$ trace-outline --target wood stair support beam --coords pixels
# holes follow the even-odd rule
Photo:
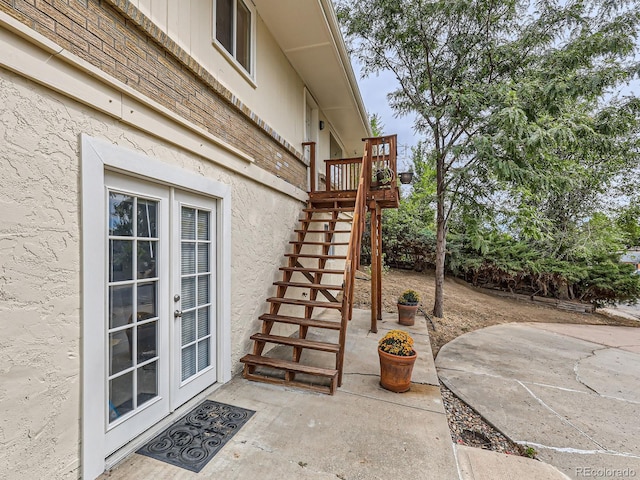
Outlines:
[[[286,298],[270,297],[266,301],[273,304],[283,304],[290,305],[307,306],[316,308],[322,308],[342,310],[342,302],[326,302],[306,300]],[[265,333],[270,333],[268,332],[262,332]]]
[[[278,281],[273,283],[276,285],[280,285],[295,288],[307,288],[315,290],[324,290],[322,289],[331,290],[336,290],[341,291],[344,289],[342,285],[332,285],[324,284],[308,283],[290,282]]]
[[[274,384],[290,385],[312,390],[333,395],[337,387],[337,381],[338,371],[334,369],[329,369],[304,365],[290,361],[253,355],[246,355],[239,360],[246,365],[243,374],[244,378],[251,380]],[[257,367],[262,366],[281,370],[285,372],[300,373],[327,378],[331,381],[329,386],[314,385],[301,382],[282,379],[260,375],[249,371],[248,366]]]
[[[297,317],[278,315],[264,314],[258,318],[263,321],[268,321],[280,323],[325,329],[332,330],[340,330],[341,326],[340,322],[321,320],[304,317]]]
[[[339,350],[339,346],[337,343],[319,342],[302,338],[289,337],[276,335],[268,335],[257,333],[250,337],[251,339],[281,345],[292,346],[332,353],[337,353]]]

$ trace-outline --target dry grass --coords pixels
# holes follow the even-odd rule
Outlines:
[[[431,321],[427,321],[434,357],[444,344],[467,332],[493,325],[512,322],[532,322],[610,325],[640,327],[640,322],[615,317],[609,317],[599,314],[581,314],[499,297],[483,293],[464,283],[453,279],[445,279],[445,317],[441,319],[430,317]],[[432,272],[422,273],[398,270],[391,270],[384,273],[382,281],[383,303],[383,310],[387,312],[396,312],[397,297],[408,288],[418,291],[422,298],[421,305],[425,312],[431,312],[434,299],[434,277]],[[368,280],[356,279],[354,302],[357,308],[370,308],[370,284]]]

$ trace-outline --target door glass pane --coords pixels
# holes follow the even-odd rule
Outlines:
[[[200,243],[197,248],[198,260],[198,272],[200,273],[209,272],[209,243]]]
[[[141,363],[156,357],[157,353],[157,322],[153,320],[153,322],[141,325],[137,327],[137,353],[138,363]]]
[[[196,343],[182,349],[182,380],[185,380],[192,376],[196,373]]]
[[[157,251],[158,241],[138,241],[137,258],[137,267],[138,273],[137,278],[140,279],[156,277],[156,271]]]
[[[158,395],[157,382],[157,370],[158,362],[156,361],[145,365],[137,369],[137,404],[139,406],[152,399]]]
[[[250,73],[250,47],[251,39],[250,34],[251,16],[250,12],[242,0],[237,0],[237,14],[236,37],[236,58],[246,71]]]
[[[113,236],[133,236],[133,197],[117,193],[110,192],[109,197],[109,234]]]
[[[205,340],[198,342],[198,372],[209,366],[210,362],[209,361],[209,338],[205,339]]]
[[[198,338],[201,338],[209,334],[209,307],[206,307],[198,309]]]
[[[198,277],[198,305],[202,305],[208,303],[209,303],[209,275],[203,275]]]
[[[182,286],[181,290],[182,306],[183,310],[186,310],[195,307],[195,277],[190,277],[188,278],[182,278]]]
[[[133,372],[130,372],[109,381],[109,417],[111,422],[123,415],[133,410]]]
[[[133,279],[133,259],[132,255],[133,249],[133,241],[125,240],[110,240],[109,245],[110,245],[109,254],[110,270],[109,268],[110,276],[109,281],[113,282],[124,281]]]
[[[144,199],[138,199],[137,204],[137,223],[138,227],[137,234],[140,237],[144,237],[148,238],[153,237],[157,237],[157,206],[158,202]]]
[[[183,313],[182,320],[181,345],[185,345],[192,342],[196,340],[196,327],[195,310],[189,312]]]
[[[182,207],[181,214],[181,238],[185,240],[195,240],[196,236],[196,213],[195,209],[186,207]]]
[[[182,245],[181,260],[182,258],[182,266],[181,271],[183,275],[194,274],[196,273],[196,269],[195,252],[196,245],[193,243],[187,243],[183,242]]]
[[[157,305],[156,292],[157,282],[142,284],[138,285],[137,292],[137,306],[138,310],[137,317],[138,321],[149,319],[157,316]]]
[[[109,334],[109,348],[110,356],[109,375],[113,375],[132,366],[133,337],[132,337],[133,333],[131,327],[123,331],[120,331]]]
[[[198,240],[209,240],[209,222],[210,212],[198,211],[198,215],[197,236]]]
[[[211,211],[182,207],[181,212],[182,239],[181,246],[181,304],[183,313],[181,320],[181,340],[183,348],[181,354],[181,372],[183,381],[187,379],[211,365],[210,329],[211,313],[209,304],[211,300],[210,292],[212,279],[211,268],[212,259],[211,254],[212,246],[211,241],[212,215]],[[195,219],[195,230],[193,230],[192,219]]]
[[[122,286],[113,286],[109,287],[109,328],[116,328],[124,325],[130,322],[133,314],[133,285],[124,285]]]
[[[122,282],[118,285],[108,284],[109,299],[108,324],[108,375],[118,377],[109,379],[109,396],[108,415],[111,422],[158,395],[158,343],[159,337],[158,302],[159,276],[167,273],[159,271],[158,254],[161,240],[157,239],[159,202],[130,195],[110,192],[108,221],[109,241],[109,282]],[[138,365],[150,361],[148,365]]]

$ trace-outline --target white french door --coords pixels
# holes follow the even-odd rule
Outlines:
[[[216,202],[212,199],[120,175],[105,174],[107,202],[107,289],[106,323],[105,422],[107,451],[112,452],[139,435],[184,403],[216,381],[216,224]]]
[[[172,349],[174,358],[173,386],[172,408],[176,408],[216,381],[216,332],[214,319],[217,308],[215,292],[216,276],[216,251],[214,239],[216,238],[216,203],[206,198],[176,191],[174,203],[174,244],[180,252],[179,265],[173,276],[174,332]]]

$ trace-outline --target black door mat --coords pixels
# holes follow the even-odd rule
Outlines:
[[[198,473],[250,418],[256,412],[210,400],[206,400],[137,451],[140,454]]]

